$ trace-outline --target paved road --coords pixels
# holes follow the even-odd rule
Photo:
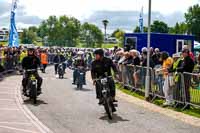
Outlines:
[[[56,133],[103,133],[101,132],[110,133],[134,133],[132,132],[144,133],[199,133],[200,128],[194,127],[177,120],[167,117],[158,113],[151,112],[143,108],[123,100],[124,99],[119,99],[119,107],[118,111],[114,117],[114,120],[111,121],[106,118],[103,107],[99,107],[95,98],[95,92],[92,85],[89,82],[83,91],[79,91],[75,89],[75,87],[71,85],[71,73],[68,74],[67,78],[62,80],[56,79],[53,73],[53,69],[49,69],[46,75],[43,74],[44,79],[43,90],[44,94],[40,98],[39,104],[36,106],[30,104],[28,100],[26,103],[32,112],[47,126]]]

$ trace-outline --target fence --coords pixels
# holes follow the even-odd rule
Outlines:
[[[175,73],[177,72],[173,73],[173,79],[174,83],[173,86],[170,86],[170,90],[172,94],[172,99],[174,103],[174,107],[177,107],[178,105],[182,105],[183,109],[184,109],[190,105],[200,107],[200,75],[197,73]],[[128,65],[124,65],[120,64],[122,65],[117,65],[117,67],[120,73],[120,78],[118,79],[119,83],[123,84],[125,87],[133,91],[138,91],[144,93],[145,91],[145,80],[147,69],[147,67]],[[157,71],[157,69],[153,69],[149,68],[150,74],[150,89],[149,87],[150,93],[151,98],[152,96],[152,100],[153,102],[156,98],[160,98],[165,99],[165,94],[163,90],[164,81],[165,79],[162,71]]]
[[[200,107],[200,75],[195,73],[183,73],[184,80],[185,86],[185,101],[187,107],[187,105],[191,105],[195,106]]]
[[[17,55],[11,56],[6,56],[8,57],[0,56],[0,78],[2,81],[3,75],[4,75],[8,73],[13,72],[16,70],[21,70],[22,68],[21,69],[21,64],[20,60],[19,55],[15,54]],[[53,60],[55,56],[55,54],[48,54],[48,58],[49,64],[52,64],[53,62]]]

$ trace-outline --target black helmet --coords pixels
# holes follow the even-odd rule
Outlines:
[[[33,48],[28,48],[28,51],[35,51],[35,49]]]
[[[161,56],[162,60],[166,60],[169,56],[168,52],[164,51],[165,52],[162,52]]]
[[[96,50],[95,50],[94,54],[97,55],[104,56],[104,52],[103,49],[98,49]]]

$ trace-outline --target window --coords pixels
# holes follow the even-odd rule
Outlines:
[[[125,45],[129,47],[131,48],[129,49],[137,49],[137,38],[135,37],[127,37],[126,40]]]

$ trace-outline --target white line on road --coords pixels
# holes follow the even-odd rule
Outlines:
[[[24,125],[33,125],[30,123],[18,122],[6,122],[2,121],[2,123],[0,120],[0,124],[11,124]]]
[[[15,101],[14,97],[12,100],[12,98],[10,99],[0,99],[0,101]]]
[[[11,95],[15,95],[15,93],[4,92],[0,92],[0,94],[6,94]]]
[[[19,111],[19,109],[15,108],[0,108],[0,110],[1,110],[14,111]]]
[[[7,126],[0,126],[0,128],[3,128],[17,131],[28,133],[36,133],[38,132],[27,130],[21,129]]]

